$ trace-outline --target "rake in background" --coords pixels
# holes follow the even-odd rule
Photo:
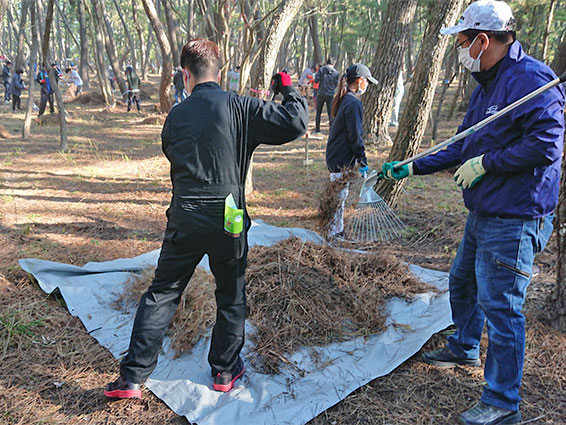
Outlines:
[[[360,196],[353,216],[346,227],[345,238],[353,242],[365,242],[386,241],[400,237],[406,227],[384,200],[372,188],[385,177],[382,172],[378,173],[374,170],[364,181],[360,192]],[[566,72],[559,77],[526,95],[494,114],[463,131],[424,151],[414,156],[395,164],[394,168],[399,168],[416,160],[429,155],[447,146],[472,134],[491,122],[542,93],[566,81]]]
[[[357,243],[364,242],[387,241],[398,238],[407,227],[381,197],[377,194],[373,188],[378,181],[382,178],[374,169],[364,181],[361,188],[358,202],[353,216],[349,221],[346,227],[345,236],[346,239]]]

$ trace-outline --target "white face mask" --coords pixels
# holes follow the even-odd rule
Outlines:
[[[365,83],[365,86],[362,90],[359,84],[358,88],[356,92],[356,95],[360,96],[364,94],[367,90],[368,86],[367,80]]]
[[[481,64],[480,59],[484,51],[485,50],[481,50],[477,58],[475,59],[470,55],[469,51],[472,46],[477,39],[477,35],[471,43],[469,47],[465,48],[462,47],[458,47],[458,51],[459,59],[460,63],[471,72],[480,72],[481,68]]]

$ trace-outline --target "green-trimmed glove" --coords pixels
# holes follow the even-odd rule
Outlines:
[[[401,161],[394,161],[392,162],[387,162],[383,164],[382,169],[383,176],[387,179],[393,179],[398,181],[409,176],[413,175],[413,164],[411,163],[402,166],[402,167],[395,168],[393,167]]]
[[[464,164],[460,166],[454,175],[454,179],[458,185],[464,189],[470,189],[474,187],[483,177],[486,173],[486,170],[484,169],[482,159],[483,161],[483,154],[467,160]]]

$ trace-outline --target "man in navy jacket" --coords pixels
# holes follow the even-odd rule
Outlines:
[[[484,372],[486,383],[480,402],[459,416],[462,424],[512,424],[520,422],[519,395],[525,350],[525,320],[521,312],[532,273],[533,257],[544,248],[552,231],[553,210],[557,206],[564,133],[564,88],[559,85],[520,106],[476,132],[432,156],[426,157],[398,169],[393,169],[394,162],[383,165],[384,174],[398,180],[412,174],[423,175],[456,166],[455,181],[462,187],[464,202],[469,211],[463,238],[451,269],[449,282],[452,317],[457,329],[448,339],[446,348],[423,354],[425,362],[439,366],[467,365],[480,366],[479,351],[482,329],[486,320],[489,340]],[[515,37],[513,15],[508,5],[502,1],[480,0],[468,6],[457,26],[441,30],[443,34],[456,34],[460,60],[479,83],[470,100],[469,107],[459,131],[463,131],[536,89],[555,79],[556,75],[544,64],[526,55]]]

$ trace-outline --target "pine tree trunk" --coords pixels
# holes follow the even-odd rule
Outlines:
[[[171,48],[172,52],[172,57],[174,62],[173,66],[180,66],[180,53],[178,49],[177,32],[178,30],[175,23],[169,2],[169,0],[161,0],[162,5],[166,20],[167,33]]]
[[[546,301],[547,306],[545,310],[545,314],[550,321],[551,325],[562,332],[566,332],[566,155],[562,162],[562,173],[560,185],[560,194],[554,224],[558,251],[557,272],[556,285]]]
[[[300,58],[297,67],[297,71],[299,76],[306,67],[308,59],[307,44],[308,26],[305,26],[301,35],[300,48]]]
[[[137,12],[137,0],[132,0],[132,18],[136,31],[138,35],[139,43],[139,65],[142,72],[142,79],[145,80],[147,79],[146,54],[146,45],[145,38],[143,33],[143,29],[138,19]]]
[[[404,159],[417,153],[427,124],[427,120],[431,111],[433,98],[445,50],[451,37],[443,36],[439,32],[442,27],[447,27],[453,24],[461,9],[464,0],[443,0],[436,2],[431,2],[429,7],[428,22],[423,39],[422,44],[413,75],[412,83],[408,94],[406,107],[400,121],[399,129],[387,160],[391,161]],[[402,188],[402,183],[389,180],[381,182],[378,186],[378,190],[386,202],[394,204]]]
[[[458,70],[458,56],[457,51],[458,50],[454,49],[447,59],[445,67],[445,71],[444,78],[442,82],[442,88],[436,112],[434,118],[432,133],[431,138],[432,143],[434,143],[437,136],[438,124],[440,120],[442,111],[442,107],[444,103],[446,96],[448,90],[453,81],[457,74]]]
[[[417,20],[413,17],[413,23],[409,27],[409,31],[407,35],[407,41],[406,62],[406,68],[407,76],[411,76],[413,72],[413,35]]]
[[[188,0],[187,3],[187,36],[188,40],[186,41],[190,40],[195,37],[195,0]]]
[[[100,29],[100,23],[95,13],[94,15],[86,3],[84,8],[88,11],[91,35],[93,42],[95,63],[97,71],[96,75],[98,80],[101,92],[107,106],[113,105],[113,96],[109,82],[106,75],[106,68],[104,58],[104,47],[103,34]]]
[[[273,15],[266,35],[267,39],[260,54],[258,66],[260,66],[256,81],[254,85],[257,90],[263,91],[267,90],[273,73],[278,53],[285,35],[295,16],[303,4],[304,0],[284,0],[281,6]]]
[[[29,79],[28,94],[26,113],[22,130],[22,138],[25,140],[30,138],[31,134],[31,124],[32,120],[34,99],[35,81],[35,76],[34,65],[36,64],[39,45],[39,40],[36,13],[36,6],[34,0],[25,0],[25,3],[28,3],[30,14],[30,21],[32,40],[28,74],[30,77]]]
[[[391,139],[388,133],[388,126],[393,106],[395,90],[403,63],[404,54],[407,47],[409,29],[415,16],[418,0],[399,0],[389,2],[385,15],[377,44],[379,48],[372,62],[372,74],[378,81],[377,85],[369,85],[367,94],[363,97],[364,109],[363,125],[367,144],[390,145]]]
[[[142,0],[144,9],[156,35],[157,40],[160,47],[163,64],[162,69],[160,88],[159,94],[160,98],[160,108],[162,113],[165,113],[169,111],[171,107],[170,90],[173,66],[171,51],[171,46],[159,19],[155,5],[152,0]]]
[[[554,59],[550,67],[558,74],[556,75],[560,75],[566,71],[566,36],[561,43],[556,50],[554,55]]]
[[[105,10],[104,1],[98,0],[91,0],[94,7],[94,10],[100,23],[99,28],[103,35],[105,48],[110,64],[112,68],[121,93],[124,95],[127,90],[117,56],[116,51],[116,46],[111,25]]]
[[[550,0],[549,10],[543,38],[542,57],[542,61],[547,62],[548,44],[549,37],[556,3],[556,0]]]
[[[79,23],[80,45],[80,53],[79,72],[83,81],[83,85],[85,89],[88,89],[90,85],[88,71],[88,47],[87,24],[86,20],[84,0],[77,0],[77,7]]]
[[[49,77],[51,84],[51,86],[54,92],[59,114],[60,132],[60,143],[59,150],[63,152],[68,151],[67,134],[67,129],[65,115],[66,114],[62,97],[57,81],[57,78],[53,69],[49,63],[49,45],[51,29],[53,20],[54,0],[49,0],[47,10],[45,21],[45,29],[43,39],[42,52],[43,50],[44,69],[48,70]]]
[[[15,62],[13,66],[14,71],[19,68],[23,69],[24,65],[25,47],[24,48],[25,33],[25,29],[27,21],[28,6],[28,2],[24,1],[21,4],[21,16],[18,33],[17,44],[17,52]]]
[[[322,52],[319,35],[319,30],[317,17],[316,13],[309,14],[308,20],[309,28],[312,42],[313,52],[313,62],[317,64],[323,64]]]
[[[151,57],[151,52],[153,47],[154,37],[153,29],[149,23],[147,30],[146,46],[145,57],[145,62],[144,66],[142,70],[142,77],[145,81],[148,78],[151,62],[150,63]]]
[[[4,20],[3,16],[4,17],[8,8],[8,0],[0,0],[0,17],[2,17],[2,19],[0,19],[0,35],[2,35]],[[8,28],[8,32],[9,34],[9,30]]]

